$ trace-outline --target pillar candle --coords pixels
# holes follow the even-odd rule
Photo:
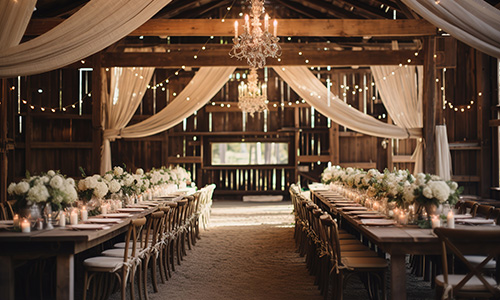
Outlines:
[[[65,227],[66,225],[66,216],[65,212],[61,212],[60,218],[59,221],[59,226],[61,227]]]
[[[105,204],[104,203],[101,207],[101,213],[103,214],[107,214],[107,205]]]
[[[70,214],[70,224],[73,225],[77,225],[78,223],[78,215],[76,211],[77,210],[73,210]]]
[[[435,215],[433,216],[432,216],[431,220],[431,224],[432,228],[442,227],[441,226],[441,224],[439,216]]]
[[[269,16],[266,12],[264,19],[265,23],[264,24],[265,31],[268,31],[269,29]]]
[[[273,23],[274,31],[274,36],[277,36],[277,33],[278,21],[275,19]]]
[[[454,216],[453,211],[450,210],[447,215],[447,227],[450,228],[455,228],[455,220]]]
[[[29,233],[31,230],[31,224],[27,219],[23,219],[21,223],[21,231],[24,233]]]
[[[88,211],[87,211],[85,206],[83,206],[81,212],[81,218],[82,222],[83,222],[87,221],[88,217]]]
[[[20,226],[19,215],[17,214],[15,214],[13,218],[13,224],[14,228],[19,228]]]
[[[235,37],[235,41],[238,37],[238,21],[235,21],[234,26],[235,34],[234,39]]]

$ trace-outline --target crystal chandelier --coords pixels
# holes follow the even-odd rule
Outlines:
[[[238,103],[239,108],[244,112],[249,113],[253,117],[255,112],[261,112],[267,109],[267,84],[265,83],[261,85],[258,81],[258,76],[256,68],[251,68],[248,77],[248,82],[246,85],[243,81],[238,87],[239,96],[238,98],[239,102]]]
[[[268,14],[265,14],[264,21],[264,30],[261,29],[261,25],[260,17],[264,12],[264,0],[251,0],[251,20],[247,13],[244,18],[245,22],[243,27],[245,31],[238,37],[238,21],[235,21],[235,36],[233,40],[234,44],[229,54],[232,58],[235,57],[240,60],[246,58],[248,65],[252,68],[263,68],[266,63],[266,57],[271,57],[275,58],[281,55],[281,47],[277,44],[279,40],[277,36],[277,20],[274,20],[273,24],[274,34],[269,33],[269,18]]]

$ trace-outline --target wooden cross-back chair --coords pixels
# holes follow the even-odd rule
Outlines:
[[[439,289],[436,289],[436,298],[451,298],[455,296],[461,298],[489,298],[500,299],[500,290],[496,281],[493,277],[484,275],[484,267],[494,258],[500,254],[500,231],[497,227],[483,228],[476,228],[470,229],[435,228],[434,232],[440,239],[442,247],[443,274],[436,276],[435,282]],[[448,274],[448,254],[452,254],[464,264],[467,269],[468,274]],[[473,264],[466,258],[466,254],[475,254],[486,255],[482,261],[478,264]]]

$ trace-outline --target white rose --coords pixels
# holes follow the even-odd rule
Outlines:
[[[56,175],[55,171],[51,170],[50,169],[47,173],[48,176],[52,177]]]
[[[99,182],[97,182],[96,186],[94,189],[93,193],[97,198],[102,199],[108,192],[108,188],[107,184],[101,181]]]
[[[118,166],[116,166],[115,168],[114,166],[113,172],[116,176],[120,176],[122,175],[124,171],[122,170],[124,169]]]
[[[109,191],[112,193],[116,193],[121,189],[121,185],[117,180],[113,180],[109,182]]]
[[[81,191],[83,191],[87,189],[86,185],[86,181],[87,180],[83,179],[79,181],[78,184],[78,189]]]
[[[15,193],[16,187],[16,183],[12,182],[8,187],[8,190],[7,191],[9,195],[13,195]]]
[[[425,176],[426,178],[425,174],[421,173],[418,173],[416,177],[416,181],[417,185],[423,185],[425,182]]]
[[[113,175],[109,173],[105,174],[104,178],[106,181],[111,182],[113,179]]]
[[[63,187],[64,183],[64,179],[59,175],[52,177],[52,179],[50,181],[50,186],[55,189],[61,189]]]
[[[426,186],[423,190],[422,192],[424,197],[429,198],[427,199],[432,199],[433,197],[432,189],[428,186]]]
[[[96,188],[98,181],[95,177],[87,177],[85,180],[85,184],[87,188],[88,189],[92,189]]]
[[[26,193],[30,190],[30,186],[28,182],[22,181],[16,185],[15,192],[18,195],[22,195]]]
[[[446,182],[442,181],[433,181],[429,183],[429,185],[435,198],[441,203],[442,203],[448,200],[450,193],[450,188]]]
[[[138,168],[136,171],[136,174],[141,175],[145,174],[144,173],[144,170],[142,168]]]
[[[41,182],[44,184],[48,184],[50,180],[51,179],[47,176],[43,176],[42,178],[41,176]]]
[[[73,178],[67,178],[66,181],[67,184],[73,186],[73,187],[75,186],[75,182]]]
[[[129,187],[127,186],[132,186],[132,185],[134,182],[134,177],[132,175],[128,174],[127,174],[124,179],[123,181],[123,185]]]
[[[28,192],[27,198],[25,198],[29,201],[36,202],[45,202],[50,196],[48,191],[45,185],[41,184],[34,185]]]
[[[449,186],[451,187],[449,188],[453,191],[456,191],[458,187],[458,184],[457,183],[453,181],[454,182],[451,182]]]

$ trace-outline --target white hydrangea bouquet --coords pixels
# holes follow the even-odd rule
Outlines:
[[[52,210],[57,211],[69,206],[79,198],[75,186],[75,181],[71,178],[67,178],[58,171],[50,170],[49,171],[38,176],[31,176],[27,174],[26,178],[17,183],[11,183],[8,188],[8,194],[16,198],[16,209],[24,208],[36,204],[40,204],[45,205],[50,204]]]
[[[79,194],[82,199],[89,200],[94,197],[98,199],[102,199],[109,193],[109,188],[107,183],[104,178],[97,174],[86,177],[82,179],[78,182],[78,186]]]
[[[423,206],[429,207],[429,205],[439,206],[441,204],[448,203],[453,206],[458,201],[459,197],[463,190],[463,187],[459,187],[457,183],[453,181],[446,181],[435,175],[419,173],[415,177],[414,181],[405,185],[404,194],[405,201],[419,204]]]

